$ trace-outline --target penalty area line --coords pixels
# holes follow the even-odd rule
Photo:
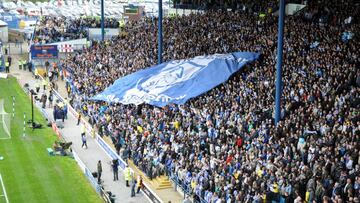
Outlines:
[[[1,174],[0,175],[0,181],[2,186],[3,192],[5,194],[1,195],[0,196],[4,196],[5,197],[6,203],[10,203],[9,202],[6,191],[3,181]]]

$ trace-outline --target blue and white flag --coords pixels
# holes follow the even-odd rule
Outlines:
[[[206,56],[200,56],[190,59],[182,60],[178,60],[157,65],[151,67],[126,76],[117,80],[109,87],[102,92],[90,99],[105,101],[111,103],[136,104],[146,103],[154,106],[163,107],[170,103],[183,104],[190,99],[202,94],[208,91],[222,83],[228,80],[231,75],[241,69],[247,63],[255,60],[259,57],[259,53],[245,52],[238,52],[230,54],[218,54]]]

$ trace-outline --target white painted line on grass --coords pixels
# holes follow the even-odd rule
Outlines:
[[[1,174],[0,175],[0,179],[4,194],[4,195],[1,196],[5,196],[6,203],[10,203],[9,202],[6,191],[3,181]]]

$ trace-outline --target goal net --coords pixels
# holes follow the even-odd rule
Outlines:
[[[11,138],[10,129],[11,115],[5,111],[4,106],[4,100],[2,99],[0,99],[0,139],[7,139]]]

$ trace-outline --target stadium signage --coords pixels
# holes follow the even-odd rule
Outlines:
[[[93,176],[91,172],[88,168],[85,168],[85,175],[88,179],[95,189],[97,193],[100,193],[100,187],[99,185]]]
[[[151,202],[156,203],[163,203],[147,188],[149,187],[143,187],[142,189],[145,195],[149,198]]]
[[[58,58],[58,50],[57,45],[32,45],[30,49],[31,55],[31,59],[49,59]]]
[[[101,146],[104,151],[113,159],[118,159],[119,165],[123,170],[125,169],[126,165],[126,164],[114,151],[98,134],[96,137],[96,139],[97,143]],[[151,202],[156,203],[162,203],[162,202],[146,185],[145,183],[144,186],[142,189],[142,190],[146,196],[150,199]]]
[[[126,166],[126,163],[123,161],[122,160],[114,151],[98,134],[96,137],[96,140],[98,143],[107,154],[113,159],[118,159],[119,161],[119,166],[124,170]]]
[[[61,134],[55,122],[52,122],[52,128],[54,132],[55,132],[59,139],[63,139],[62,138]]]

